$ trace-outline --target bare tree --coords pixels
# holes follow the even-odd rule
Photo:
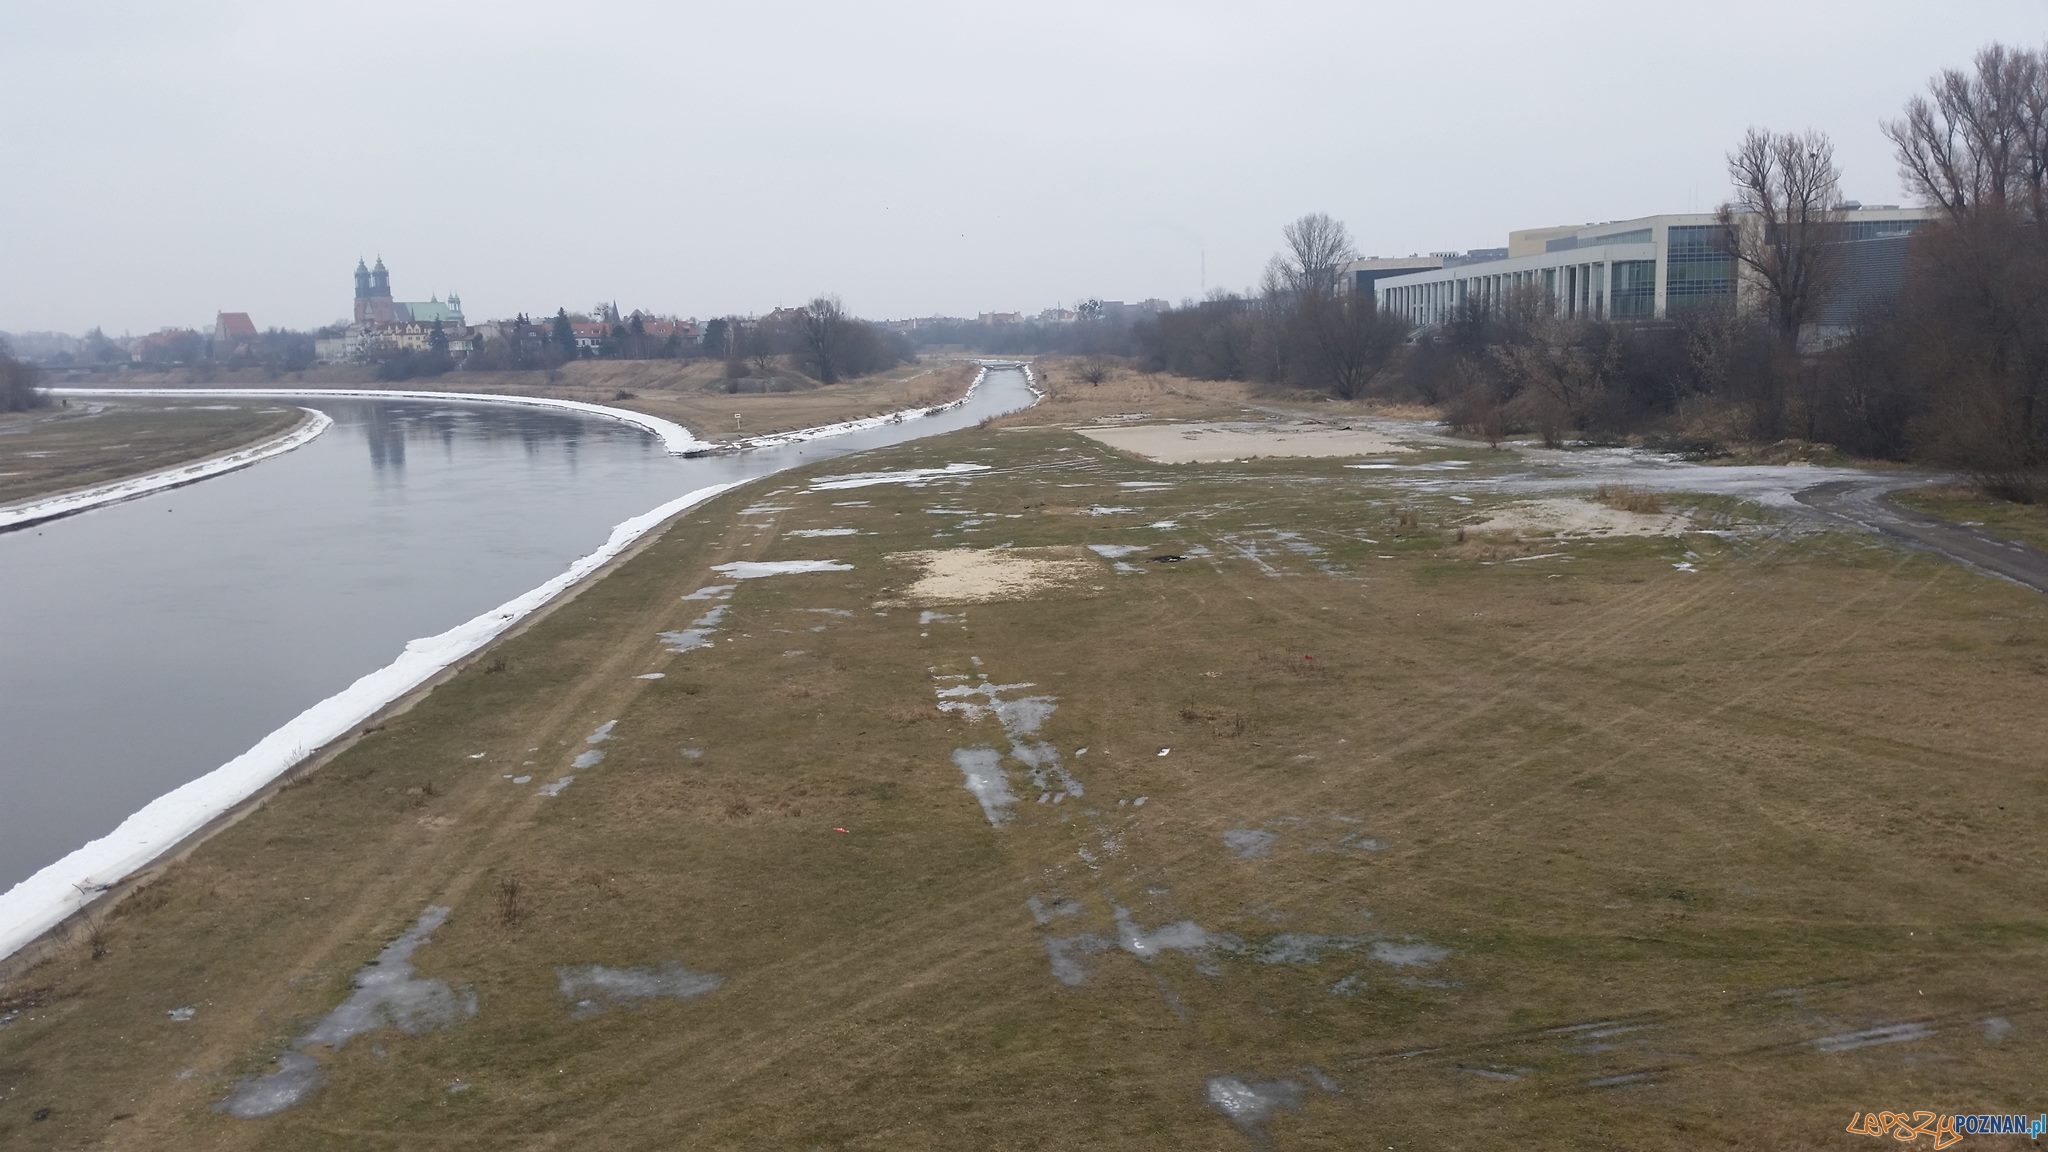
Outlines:
[[[1973,71],[1946,69],[1930,81],[1928,95],[1913,97],[1901,119],[1885,124],[1885,133],[1895,143],[1901,176],[1909,188],[1959,221],[1973,209],[2013,207],[2035,220],[2043,219],[2044,187],[2048,187],[2048,62],[2043,53],[1994,44],[1978,52]]]
[[[1310,213],[1285,226],[1283,234],[1288,246],[1288,252],[1277,259],[1269,274],[1298,296],[1328,296],[1336,294],[1344,265],[1356,256],[1346,225],[1323,213]]]
[[[820,295],[799,311],[799,321],[805,348],[816,378],[824,384],[835,383],[839,377],[839,360],[848,320],[841,302],[836,296]]]
[[[34,364],[14,358],[6,340],[0,337],[0,411],[20,411],[49,404],[48,393],[38,388],[38,370]]]
[[[1832,288],[1838,268],[1842,215],[1840,176],[1831,139],[1823,132],[1779,133],[1753,127],[1726,159],[1736,198],[1720,209],[1719,217],[1731,255],[1761,282],[1773,327],[1787,347],[1797,342],[1798,332]]]
[[[1100,356],[1091,356],[1084,361],[1077,374],[1083,381],[1093,386],[1098,386],[1111,376],[1113,369],[1112,361]]]

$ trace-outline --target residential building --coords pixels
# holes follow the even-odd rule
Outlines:
[[[1622,320],[1665,319],[1704,309],[1735,305],[1758,288],[1731,255],[1723,226],[1714,214],[1670,214],[1581,226],[1528,229],[1511,233],[1508,248],[1442,255],[1441,268],[1377,277],[1372,285],[1378,305],[1422,327],[1441,324],[1466,308],[1494,308],[1518,291],[1540,290],[1561,316]],[[1866,207],[1852,202],[1844,208],[1840,242],[1845,246],[1845,263],[1857,265],[1862,300],[1883,292],[1886,279],[1895,288],[1903,260],[1887,262],[1884,254],[1903,251],[1903,238],[1936,215],[1932,210],[1891,206]],[[1893,247],[1856,247],[1870,240],[1889,240]],[[1737,221],[1737,227],[1756,227],[1751,218]]]

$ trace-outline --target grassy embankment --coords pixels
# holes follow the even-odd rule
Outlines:
[[[875,375],[824,387],[788,369],[767,380],[742,381],[740,386],[757,390],[728,393],[720,361],[578,361],[555,370],[452,372],[442,376],[391,382],[377,382],[365,367],[331,365],[274,379],[258,370],[222,371],[199,377],[187,372],[123,374],[99,383],[121,387],[339,387],[487,393],[569,399],[630,409],[680,422],[704,439],[719,440],[781,432],[947,402],[962,395],[976,372],[971,364],[940,359],[902,366]]]
[[[80,403],[0,416],[0,505],[123,479],[228,452],[286,432],[305,416],[299,408],[268,403],[230,406],[168,402],[125,402],[115,405]]]
[[[0,1147],[1245,1147],[1246,1136],[1204,1101],[1208,1077],[1296,1081],[1302,1096],[1263,1127],[1275,1146],[1754,1148],[1831,1145],[1856,1110],[2021,1110],[2048,1055],[2048,898],[2040,881],[2048,610],[2040,596],[1861,536],[1776,532],[1572,543],[1457,540],[1456,527],[1490,512],[1321,459],[1171,467],[1124,458],[1045,420],[1126,401],[1101,391],[975,430],[777,477],[686,515],[643,551],[191,855],[107,919],[97,961],[83,943],[0,988]],[[351,976],[433,903],[454,914],[414,959],[421,974],[475,992],[479,1014],[416,1036],[387,1031],[321,1055],[327,1082],[306,1104],[269,1120],[233,1121],[209,1107],[349,994]],[[1086,792],[1044,804],[1012,761],[1013,819],[993,827],[963,785],[955,750],[1010,745],[997,720],[940,711],[938,692],[988,676],[1005,698],[1056,697],[1039,733]],[[958,604],[916,596],[905,551],[1007,544],[1082,562],[1082,576],[1018,599]],[[559,965],[673,963],[725,977],[715,992],[579,1016],[557,989]],[[731,560],[837,558],[852,570],[739,581],[710,646],[671,654],[657,634],[687,628],[719,602],[687,599]],[[814,474],[962,463],[991,469],[922,487],[809,488]],[[1144,957],[1117,946],[1120,913],[1136,933],[1188,922]],[[535,792],[593,747],[607,754],[557,797]],[[1703,504],[1703,523],[1740,528],[1743,508]],[[1088,545],[1135,545],[1120,573]],[[1056,980],[1048,941],[1082,979]]]

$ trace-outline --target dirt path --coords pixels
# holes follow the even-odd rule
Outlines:
[[[1796,500],[1840,520],[1846,521],[1955,561],[2043,592],[2048,592],[2048,554],[1979,529],[1951,523],[1904,509],[1890,499],[1893,493],[1921,482],[1918,478],[1859,481],[1831,481],[1795,493]]]

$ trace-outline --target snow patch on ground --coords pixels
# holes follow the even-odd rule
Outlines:
[[[943,467],[848,474],[822,477],[813,481],[808,490],[812,492],[853,489],[885,484],[903,484],[913,487],[922,487],[936,479],[953,478],[989,470],[989,465],[973,463],[952,463]]]
[[[852,565],[833,560],[788,560],[784,561],[742,561],[713,566],[712,570],[733,578],[742,580],[764,578],[781,575],[852,570]]]
[[[843,527],[841,528],[806,529],[793,530],[785,534],[792,537],[803,538],[819,538],[852,536],[858,534],[858,529]]]

